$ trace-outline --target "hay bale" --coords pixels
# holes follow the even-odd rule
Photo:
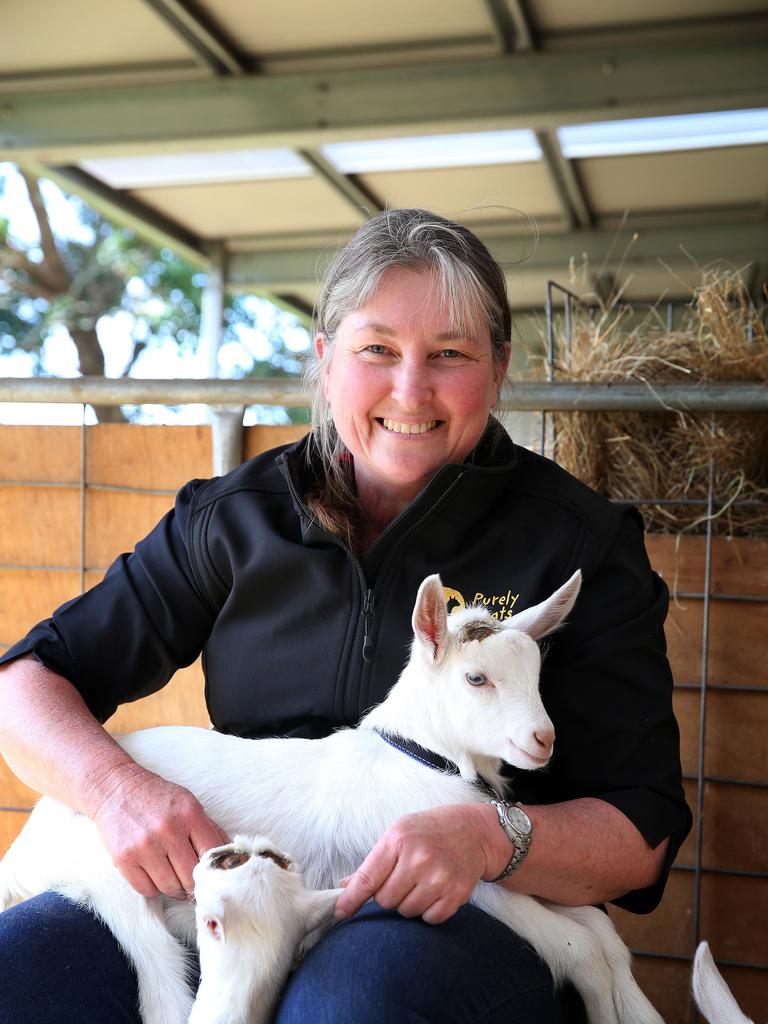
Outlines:
[[[705,532],[710,474],[714,475],[712,520],[715,533],[733,535],[768,535],[768,417],[758,414],[718,414],[713,423],[712,414],[616,412],[553,414],[557,459],[563,466],[601,493],[613,499],[656,500],[642,508],[650,532]],[[739,273],[712,270],[705,272],[679,327],[670,331],[654,309],[638,324],[636,310],[619,304],[575,307],[569,339],[561,329],[555,339],[554,379],[578,381],[638,381],[652,386],[658,382],[768,381],[768,332],[762,315],[752,307]]]

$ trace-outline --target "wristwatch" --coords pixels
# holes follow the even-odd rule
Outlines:
[[[514,849],[511,859],[502,873],[492,881],[500,881],[510,876],[519,866],[528,854],[532,839],[532,821],[519,804],[500,801],[490,800],[497,812],[500,824],[512,844]]]

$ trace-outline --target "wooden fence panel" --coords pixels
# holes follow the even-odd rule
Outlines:
[[[173,505],[175,491],[190,479],[211,477],[211,429],[201,426],[167,428],[102,424],[87,429],[84,446],[80,428],[0,426],[0,648],[7,648],[56,607],[81,591],[81,466],[85,455],[85,534],[83,583],[91,588],[102,578],[104,569],[123,551],[129,551]],[[122,706],[107,724],[111,731],[122,732],[168,723],[209,726],[200,661],[178,672],[166,688],[142,700]],[[18,781],[0,758],[0,854],[20,830],[38,795]],[[275,446],[297,440],[307,429],[301,426],[273,427],[258,426],[244,430],[244,453],[247,458]]]
[[[69,427],[43,426],[4,425],[0,429],[0,465],[2,469],[1,479],[5,481],[42,481],[78,484],[81,476],[81,455],[82,447],[80,430]]]

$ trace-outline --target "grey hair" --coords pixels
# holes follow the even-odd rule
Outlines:
[[[478,322],[484,322],[488,327],[494,362],[499,366],[504,363],[511,334],[511,321],[504,273],[483,243],[466,227],[423,209],[386,210],[369,220],[335,256],[328,267],[315,307],[315,334],[322,334],[326,342],[323,358],[310,361],[305,380],[312,397],[312,433],[314,443],[329,476],[335,477],[345,449],[336,431],[324,393],[323,380],[330,357],[336,332],[343,318],[365,305],[375,293],[385,272],[393,268],[404,268],[432,274],[440,301],[447,304],[453,326],[460,333],[475,334]]]

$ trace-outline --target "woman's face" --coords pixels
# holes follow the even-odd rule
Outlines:
[[[407,504],[443,465],[462,462],[481,438],[507,366],[493,363],[488,325],[479,321],[475,336],[457,335],[451,326],[449,312],[439,298],[431,275],[394,267],[385,273],[372,300],[343,319],[337,331],[324,386],[338,434],[354,457],[357,491],[364,506],[375,507],[377,502]],[[315,343],[320,356],[324,351],[325,339],[319,334]]]

